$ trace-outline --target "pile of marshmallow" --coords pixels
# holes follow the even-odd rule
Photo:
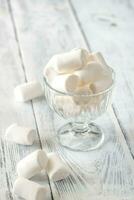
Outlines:
[[[61,92],[67,93],[78,94],[89,94],[102,92],[111,86],[113,81],[112,78],[112,74],[110,69],[107,65],[101,53],[100,52],[94,53],[90,53],[85,49],[81,49],[77,48],[79,49],[74,49],[69,52],[55,55],[52,57],[46,66],[44,70],[44,76],[46,77],[47,81],[51,87]]]
[[[53,182],[58,181],[64,179],[71,174],[69,169],[56,153],[52,152],[51,153],[47,153],[43,150],[37,150],[32,153],[28,155],[17,163],[17,171],[18,177],[15,182],[13,186],[13,194],[28,200],[40,200],[49,199],[49,193],[50,193],[47,186],[44,186],[30,180],[28,180],[42,172],[44,172],[48,174],[50,180],[55,181]],[[7,128],[5,135],[6,139],[10,141],[18,144],[27,145],[32,145],[35,139],[35,130],[29,127],[24,127],[17,124],[13,124]]]
[[[17,164],[17,171],[18,177],[15,182],[13,186],[13,194],[17,195],[18,196],[27,200],[40,200],[49,199],[50,192],[47,185],[42,185],[33,181],[29,180],[31,178],[40,173],[42,173],[42,177],[43,176],[42,172],[46,172],[48,175],[50,180],[55,181],[53,182],[58,181],[66,178],[70,174],[70,170],[68,168],[60,158],[54,153],[50,153],[46,154],[45,151],[41,150],[37,150],[35,151],[24,158]]]
[[[28,200],[41,200],[48,199],[49,195],[48,187],[43,186],[37,183],[30,180],[29,179],[42,172],[44,172],[48,174],[50,180],[55,181],[53,182],[58,181],[64,179],[71,174],[69,169],[56,153],[52,152],[47,154],[44,150],[36,150],[18,162],[17,167],[17,171],[18,177],[15,182],[13,186],[13,194]],[[6,139],[16,143],[19,144],[28,145],[32,145],[35,139],[35,130],[31,128],[27,127],[20,126],[16,124],[12,124],[14,125],[9,126],[6,131]]]

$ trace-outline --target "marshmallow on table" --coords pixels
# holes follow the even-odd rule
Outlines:
[[[88,63],[87,66],[86,66],[82,69],[74,72],[74,74],[78,76],[80,85],[88,84],[90,82],[94,82],[94,81],[99,79],[103,77],[105,73],[105,70],[103,70],[103,66],[100,64],[96,62],[90,62],[92,63]]]
[[[59,91],[64,92],[71,92],[75,91],[76,88],[79,83],[79,79],[77,75],[73,74],[65,74],[63,75],[59,75],[55,77],[51,83],[49,83],[51,86]]]
[[[101,64],[105,66],[107,66],[107,64],[104,58],[100,52],[95,52],[97,53],[90,53],[88,56],[88,62],[94,62],[92,61],[99,62]]]
[[[39,184],[29,180],[22,177],[18,177],[20,178],[17,178],[13,186],[13,194],[17,195],[18,196],[27,200],[42,200],[46,199],[47,200],[49,196],[49,192],[47,187],[45,187]]]
[[[48,160],[46,153],[42,150],[37,150],[35,151],[24,158],[20,161],[18,162],[17,166],[17,170],[18,176],[24,177],[26,178],[30,178],[32,177],[38,173],[42,170],[45,169],[47,164]]]
[[[43,90],[40,83],[37,81],[33,81],[31,82],[30,82],[19,85],[14,89],[14,93],[16,101],[23,102],[27,101],[32,99],[43,95]]]
[[[76,49],[69,52],[55,55],[50,59],[50,60],[47,65],[48,66],[49,66],[53,67],[55,71],[61,74],[64,73],[70,73],[85,66],[87,62],[88,58],[88,52],[84,49]]]
[[[32,145],[35,139],[35,130],[32,129],[32,128],[20,126],[16,124],[13,124],[11,125],[6,129],[5,138],[10,141],[20,144],[27,145]]]
[[[58,156],[54,153],[50,153],[46,155],[48,156],[48,162],[46,170],[50,179],[54,181],[58,181],[64,179],[68,176],[70,175],[70,170],[68,168]]]

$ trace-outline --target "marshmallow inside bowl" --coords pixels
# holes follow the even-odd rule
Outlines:
[[[63,92],[74,92],[76,89],[79,82],[79,79],[77,75],[73,74],[66,74],[62,75],[57,75],[53,80],[51,83],[51,84],[53,87],[54,88]]]
[[[93,53],[89,53],[86,49],[77,49],[77,48],[65,53],[56,55],[52,57],[46,66],[44,70],[44,74],[46,99],[48,99],[50,107],[52,108],[61,115],[66,118],[71,117],[75,117],[86,111],[85,110],[87,103],[89,109],[86,110],[89,111],[95,108],[100,108],[101,103],[103,103],[103,97],[102,93],[104,93],[112,88],[114,82],[113,71],[107,64],[100,52]],[[74,112],[74,110],[80,110],[78,112]],[[51,97],[51,102],[50,100]],[[79,109],[78,108],[79,105]]]
[[[44,72],[44,78],[45,94],[47,102],[50,107],[54,111],[63,118],[68,120],[68,123],[62,126],[57,132],[57,137],[59,141],[62,146],[67,147],[72,150],[80,150],[84,151],[97,148],[101,144],[104,139],[103,134],[99,128],[90,122],[91,122],[101,115],[106,111],[109,104],[114,84],[114,71],[108,66],[101,53],[90,53],[86,50],[81,49],[75,49],[71,51],[66,54],[58,55],[58,62],[55,60],[57,55],[48,63]],[[81,52],[81,54],[77,52]]]
[[[90,53],[84,49],[74,49],[69,52],[61,54],[56,55],[52,57],[46,66],[44,70],[45,87],[46,99],[50,100],[50,96],[52,100],[48,102],[51,108],[54,108],[54,110],[64,117],[75,117],[80,115],[84,111],[85,113],[86,104],[91,108],[86,111],[92,110],[91,106],[99,108],[101,104],[101,100],[104,100],[102,93],[110,89],[113,85],[113,72],[111,68],[107,65],[105,60],[100,52],[94,53]],[[97,105],[98,102],[98,107]],[[79,110],[78,108],[79,105]]]
[[[73,50],[65,53],[54,55],[50,60],[46,66],[47,70],[49,68],[53,68],[55,72],[57,72],[59,74],[68,74],[85,66],[88,60],[88,51],[87,51],[84,49],[75,49]],[[44,76],[46,76],[46,73],[49,71],[44,70]]]
[[[93,53],[89,53],[86,49],[78,49],[76,48],[66,53],[58,54],[52,57],[46,66],[43,73],[46,80],[49,85],[54,89],[60,92],[62,92],[68,94],[78,94],[83,95],[85,94],[85,88],[84,90],[82,89],[84,88],[88,85],[89,85],[89,90],[86,91],[86,94],[96,94],[105,90],[111,87],[113,83],[113,74],[110,67],[109,68],[100,52]]]
[[[97,93],[104,90],[104,86],[105,84],[105,89],[109,88],[111,82],[111,86],[112,84],[112,74],[110,69],[107,65],[105,60],[100,52],[94,53],[89,53],[87,50],[83,49],[73,49],[72,51],[65,53],[56,55],[52,57],[46,66],[43,72],[44,76],[49,84],[51,86],[55,89],[62,92],[69,92],[74,93],[80,89],[78,88],[89,83],[93,84],[99,81],[101,81],[100,88],[101,89],[97,91]],[[89,92],[90,94],[90,90],[89,88]]]

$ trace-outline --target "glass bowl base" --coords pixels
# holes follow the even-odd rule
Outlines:
[[[93,123],[85,125],[86,124],[78,123],[67,123],[58,130],[57,137],[60,144],[65,147],[71,150],[76,151],[87,151],[94,150],[98,148],[103,144],[104,138],[104,134],[98,126]]]

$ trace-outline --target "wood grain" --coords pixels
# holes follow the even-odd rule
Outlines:
[[[86,1],[74,0],[70,1],[71,6],[83,32],[85,33],[85,37],[87,41],[90,45],[92,51],[101,51],[104,55],[109,65],[113,67],[116,73],[116,92],[113,105],[113,108],[123,133],[126,139],[133,157],[134,155],[134,122],[133,124],[134,108],[133,104],[134,102],[134,81],[133,83],[134,66],[133,68],[134,63],[133,59],[134,55],[134,42],[133,38],[134,32],[134,24],[132,19],[134,18],[134,9],[132,0],[125,0],[121,2],[120,0],[102,0],[101,3],[97,0]]]
[[[0,124],[0,199],[3,200],[9,199],[12,200],[13,198],[12,193],[12,189],[13,183],[17,176],[16,171],[16,163],[22,158],[26,155],[38,148],[40,148],[39,139],[36,133],[36,140],[34,145],[30,147],[26,147],[22,145],[16,145],[9,142],[5,140],[4,136],[6,128],[12,123],[16,122],[21,125],[33,127],[36,130],[36,125],[32,107],[31,102],[24,104],[19,103],[15,102],[13,93],[14,87],[21,83],[25,82],[25,76],[18,51],[18,46],[16,42],[14,31],[12,24],[10,15],[8,11],[8,5],[6,1],[0,1],[0,24],[1,28],[0,33],[0,76],[1,74],[0,83],[0,113],[1,117]]]
[[[75,200],[86,200],[90,196],[94,199],[123,199],[128,200],[133,199],[134,193],[133,189],[134,184],[133,181],[134,175],[133,166],[134,164],[125,140],[123,136],[117,120],[112,110],[106,115],[102,119],[98,120],[98,123],[102,128],[106,136],[104,146],[96,151],[85,153],[80,153],[72,152],[60,147],[57,143],[55,138],[55,134],[58,127],[61,126],[61,119],[50,111],[44,99],[40,99],[40,101],[36,100],[33,101],[33,107],[41,141],[43,148],[49,151],[57,151],[61,157],[68,165],[72,171],[72,175],[67,179],[63,181],[55,183],[51,182],[51,185],[54,199]],[[14,18],[15,26],[25,71],[25,74],[28,81],[35,78],[39,80],[43,83],[42,78],[42,71],[44,66],[53,54],[71,49],[75,47],[86,47],[87,45],[82,34],[82,29],[79,28],[79,23],[76,19],[67,1],[56,0],[52,2],[47,0],[43,1],[39,0],[34,1],[24,1],[22,2],[15,0],[11,5]],[[86,5],[84,9],[88,8]],[[94,40],[90,42],[94,43]]]

